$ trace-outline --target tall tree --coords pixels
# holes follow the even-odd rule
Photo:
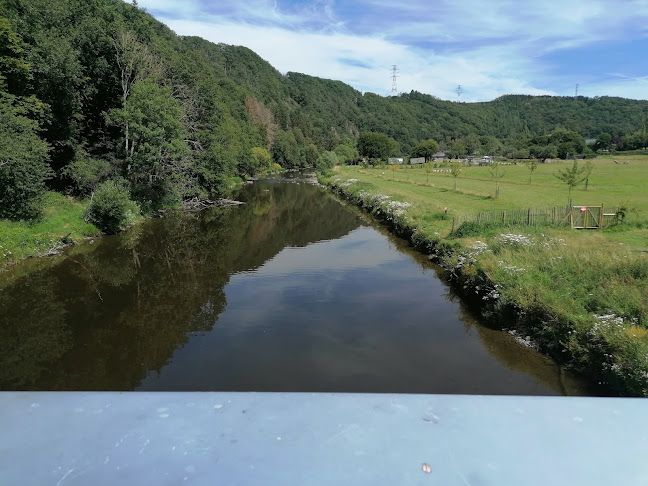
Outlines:
[[[162,77],[164,69],[160,61],[150,51],[144,44],[140,42],[132,32],[128,31],[122,31],[113,38],[113,44],[115,51],[115,57],[120,76],[122,101],[122,106],[125,106],[135,83],[147,79],[157,82]],[[124,147],[127,157],[132,157],[134,149],[134,147],[131,143],[129,120],[124,120],[123,132],[124,134]]]
[[[182,109],[179,102],[171,96],[170,88],[160,87],[152,80],[148,79],[143,81],[136,81],[132,86],[130,95],[123,108],[111,110],[110,119],[121,126],[129,126],[130,146],[125,169],[125,174],[132,184],[135,197],[151,209],[169,202],[168,198],[175,199],[181,194],[172,195],[172,182],[179,186],[188,175],[189,167],[182,164],[182,160],[188,153],[188,148],[184,138],[183,126],[181,121]]]
[[[25,111],[12,105],[9,97],[0,93],[0,218],[21,219],[29,219],[38,216],[41,209],[45,190],[45,181],[52,175],[48,163],[48,145],[38,137],[39,126],[36,122],[24,116]]]
[[[395,140],[381,133],[371,132],[362,132],[359,137],[358,142],[358,151],[360,156],[376,160],[383,160],[396,153],[398,146]]]
[[[426,162],[430,161],[435,153],[439,152],[439,143],[432,139],[428,139],[420,142],[412,149],[411,154],[412,157],[424,157]]]

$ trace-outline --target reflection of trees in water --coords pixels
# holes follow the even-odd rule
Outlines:
[[[189,332],[210,330],[225,307],[226,297],[223,290],[231,273],[258,267],[287,246],[302,246],[316,241],[341,237],[358,226],[358,218],[315,187],[293,184],[259,184],[242,188],[241,196],[248,204],[235,208],[207,210],[201,213],[173,213],[160,220],[150,220],[121,235],[103,238],[76,248],[57,266],[21,279],[4,288],[0,296],[0,315],[9,315],[0,328],[1,350],[0,389],[103,389],[126,390],[135,388],[149,371],[160,370],[178,347],[185,343]]]
[[[72,348],[73,344],[71,328],[67,325],[65,307],[58,294],[55,281],[42,274],[36,273],[23,278],[9,289],[3,289],[0,294],[0,390],[6,390],[27,387],[42,375],[48,372],[47,363],[56,361]]]

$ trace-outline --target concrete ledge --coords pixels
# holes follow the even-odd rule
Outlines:
[[[204,485],[239,484],[283,485],[293,484],[414,485],[643,485],[648,484],[648,436],[646,399],[362,394],[224,393],[92,393],[0,392],[0,485],[144,485],[181,484]]]

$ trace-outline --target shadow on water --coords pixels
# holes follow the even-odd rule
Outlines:
[[[247,203],[243,206],[192,213],[174,213],[161,219],[147,221],[122,234],[73,247],[47,265],[29,262],[0,273],[0,390],[236,390],[455,393],[574,394],[589,393],[582,383],[566,374],[546,358],[516,342],[510,335],[479,326],[435,274],[437,269],[423,257],[408,250],[405,243],[368,222],[363,214],[340,203],[322,189],[305,184],[263,181],[243,187],[237,197]]]

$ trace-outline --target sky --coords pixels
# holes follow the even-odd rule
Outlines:
[[[397,65],[396,92],[419,91],[445,100],[488,101],[505,94],[575,96],[614,96],[648,100],[648,0],[261,0],[139,0],[137,4],[179,34],[200,36],[212,42],[249,47],[283,74],[291,71],[342,81],[359,90],[386,96],[392,94],[392,66]]]

